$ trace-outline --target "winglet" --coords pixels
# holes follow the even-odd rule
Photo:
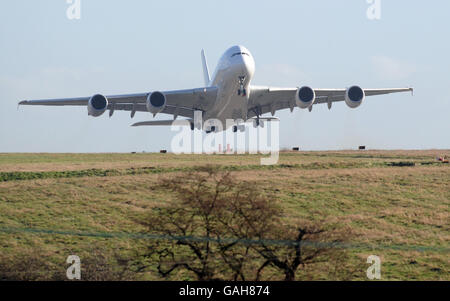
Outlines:
[[[20,105],[23,105],[27,103],[27,101],[25,100],[21,100],[23,101],[18,102],[17,109],[18,112]]]
[[[202,49],[201,53],[202,63],[203,71],[205,86],[209,86],[210,81],[210,77],[208,67],[204,50]]]
[[[413,97],[414,95],[414,88],[410,87],[409,90],[410,88],[411,94]]]

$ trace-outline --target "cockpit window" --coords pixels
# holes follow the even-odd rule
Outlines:
[[[233,57],[237,55],[245,55],[249,56],[249,54],[244,52],[236,52],[238,53],[234,53],[231,57]]]

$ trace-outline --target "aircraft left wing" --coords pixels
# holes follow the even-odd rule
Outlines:
[[[211,107],[216,99],[217,95],[217,87],[205,87],[203,88],[189,89],[183,90],[161,91],[165,98],[165,103],[164,108],[159,112],[178,116],[182,116],[192,118],[195,110],[205,111]],[[151,92],[142,93],[104,96],[107,100],[107,105],[104,111],[109,110],[111,115],[116,110],[130,111],[133,118],[135,112],[148,112],[146,104],[148,98]],[[24,100],[19,102],[19,105],[33,105],[56,106],[88,106],[89,102],[92,97],[81,97],[79,98],[47,99],[37,100]]]
[[[272,113],[272,116],[276,111],[289,108],[292,111],[297,105],[297,94],[300,88],[283,88],[259,86],[252,86],[250,89],[250,94],[248,104],[248,118],[253,117],[267,113]],[[346,99],[347,89],[312,89],[314,92],[315,97],[313,102],[304,108],[312,109],[313,105],[318,104],[327,103],[330,109],[333,102],[345,101]],[[371,96],[380,95],[403,92],[413,92],[413,88],[368,89],[362,89],[356,86],[353,87],[364,91],[362,100],[365,96]],[[355,107],[360,104],[355,105]]]

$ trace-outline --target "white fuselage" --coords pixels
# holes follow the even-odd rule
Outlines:
[[[217,98],[212,109],[206,112],[204,118],[208,119],[213,118],[220,120],[224,126],[227,119],[238,119],[247,120],[247,104],[250,91],[249,86],[254,74],[255,68],[255,62],[250,52],[244,46],[233,46],[224,53],[220,59],[209,84],[211,86],[216,86],[218,90]],[[240,88],[245,88],[246,93],[237,93]],[[241,84],[239,81],[240,77],[242,80]]]

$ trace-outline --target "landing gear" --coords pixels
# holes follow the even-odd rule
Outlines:
[[[264,128],[264,121],[263,121],[258,118],[254,120],[253,124],[254,128],[255,128],[259,127]]]
[[[236,125],[232,127],[232,130],[235,134],[239,129],[240,132],[244,132],[245,130],[245,125]]]
[[[216,126],[212,126],[207,130],[205,130],[206,134],[209,134],[213,132],[216,132],[217,130]]]
[[[261,120],[260,117],[262,114],[261,106],[260,108],[259,106],[252,109],[252,110],[254,114],[255,118],[253,120],[253,125],[255,128],[260,127],[258,126],[264,127],[264,121]]]
[[[223,131],[222,125],[215,123],[216,125],[206,125],[203,128],[206,133],[207,134],[214,133],[218,133]]]
[[[246,90],[244,86],[245,76],[239,76],[239,84],[238,95],[241,96],[245,97],[247,95]]]
[[[245,97],[247,95],[246,90],[244,87],[241,91],[241,89],[238,89],[238,95],[241,96]]]
[[[259,127],[264,128],[264,121],[260,119],[259,115],[257,115],[253,122],[253,124],[254,128],[255,128]]]

